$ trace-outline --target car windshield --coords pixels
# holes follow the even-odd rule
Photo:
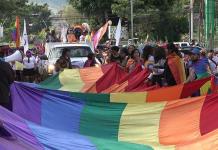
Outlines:
[[[182,42],[181,47],[185,47],[189,45],[187,43],[183,43]]]
[[[64,48],[66,48],[70,50],[70,56],[71,58],[76,57],[87,57],[89,53],[91,53],[92,52],[90,47],[84,46],[73,46],[71,47],[57,47],[52,49],[49,56],[51,58],[59,58],[61,55]]]

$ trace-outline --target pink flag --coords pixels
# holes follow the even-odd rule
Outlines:
[[[103,36],[106,32],[108,27],[108,22],[98,30],[92,38],[93,44],[94,44],[94,48],[96,49],[98,45],[100,40],[101,40]]]

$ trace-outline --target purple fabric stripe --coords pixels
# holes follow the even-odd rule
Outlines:
[[[23,119],[16,115],[11,112],[10,112],[2,107],[0,107],[0,125],[4,127],[4,128],[13,136],[8,139],[1,137],[0,140],[0,149],[3,150],[45,150],[36,138]]]
[[[29,87],[24,84],[15,82],[15,83],[12,84],[11,89],[11,97],[13,105],[13,112],[22,117],[23,118],[38,124],[41,124],[41,100],[43,96],[43,90],[38,89],[34,88],[34,89]],[[31,114],[29,113],[30,111],[31,113]]]

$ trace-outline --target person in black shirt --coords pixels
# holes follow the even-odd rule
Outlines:
[[[14,79],[14,72],[9,63],[3,61],[3,59],[0,59],[0,105],[10,110],[12,110],[12,108],[9,96],[10,94],[10,85],[13,83]],[[2,58],[3,57],[1,51],[0,52],[0,58]]]

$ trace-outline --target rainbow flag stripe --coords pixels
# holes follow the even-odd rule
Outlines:
[[[128,74],[121,69],[117,64],[109,64],[111,65],[106,65],[99,68],[94,67],[82,69],[65,70],[59,74],[52,77],[40,84],[40,87],[50,89],[61,90],[73,92],[99,93],[137,92],[142,92],[146,93],[145,99],[148,101],[159,101],[172,100],[189,97],[198,90],[200,89],[201,95],[207,94],[210,87],[210,78],[207,78],[195,81],[191,83],[186,84],[182,84],[175,86],[171,87],[159,88],[155,86],[148,87],[146,83],[144,83],[145,79],[148,77],[149,73],[147,70],[142,70],[141,67],[136,68],[131,74]]]
[[[94,149],[101,150],[114,150],[112,149],[127,150],[135,149],[142,150],[148,150],[152,149],[157,150],[185,150],[190,149],[207,150],[216,149],[218,146],[217,138],[218,132],[218,115],[217,117],[218,109],[217,94],[192,98],[167,101],[157,101],[153,102],[145,101],[145,97],[146,93],[141,92],[136,94],[132,93],[97,94],[91,93],[77,93],[45,89],[22,83],[14,83],[11,88],[13,104],[13,114],[0,107],[0,119],[3,123],[5,128],[15,137],[14,140],[7,140],[0,138],[1,146],[8,150],[15,149],[34,149],[38,150],[47,149],[59,149],[64,150],[71,149],[90,150]]]

